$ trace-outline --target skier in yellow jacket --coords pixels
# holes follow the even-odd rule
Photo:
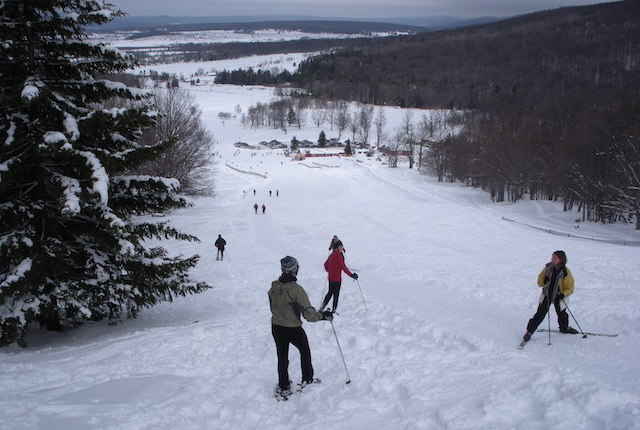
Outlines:
[[[542,288],[537,311],[527,324],[527,330],[523,337],[523,341],[528,341],[537,328],[544,319],[552,303],[555,308],[560,332],[574,334],[579,332],[569,325],[569,320],[564,299],[572,294],[574,290],[574,279],[572,274],[568,267],[566,267],[567,259],[566,255],[564,251],[554,251],[550,262],[546,264],[538,276],[537,285]]]

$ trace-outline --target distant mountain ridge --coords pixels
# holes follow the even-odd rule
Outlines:
[[[162,15],[160,16],[129,16],[116,19],[99,27],[90,27],[91,32],[100,33],[127,30],[149,30],[161,28],[170,28],[176,31],[195,31],[200,28],[206,28],[208,24],[214,30],[226,24],[226,29],[240,29],[249,23],[253,23],[254,27],[266,22],[277,23],[306,22],[318,22],[335,23],[343,22],[358,23],[361,27],[368,23],[384,24],[398,27],[400,32],[405,27],[419,32],[430,30],[435,30],[460,27],[497,21],[505,18],[488,16],[480,18],[469,19],[452,16],[405,17],[361,19],[356,19],[347,17],[333,18],[304,15],[272,15],[250,16],[245,15],[210,17],[190,17],[186,16],[180,17]]]
[[[308,21],[270,21],[235,23],[189,23],[150,27],[141,27],[132,38],[172,34],[184,32],[220,30],[230,31],[247,32],[267,30],[300,31],[306,33],[327,33],[350,34],[383,33],[409,33],[414,34],[424,32],[428,28],[398,24],[371,22],[347,21],[329,21],[312,20]]]

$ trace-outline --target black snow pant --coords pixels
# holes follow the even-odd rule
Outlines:
[[[288,372],[289,359],[288,361],[289,344],[293,344],[300,352],[300,357],[302,376],[302,381],[312,381],[314,373],[308,339],[304,330],[302,327],[285,327],[272,324],[272,334],[276,345],[278,361],[278,376],[279,380],[278,384],[281,389],[287,389],[291,386]]]
[[[545,298],[540,302],[535,314],[529,321],[527,325],[527,332],[533,333],[543,321],[550,307],[547,299]],[[560,330],[563,331],[567,329],[569,325],[569,318],[566,309],[561,311],[560,304],[561,298],[556,298],[554,304]]]
[[[223,259],[224,257],[224,248],[218,248],[218,250],[217,254],[220,259]]]
[[[327,305],[332,296],[333,298],[333,311],[337,310],[336,309],[338,304],[341,285],[341,281],[328,281],[328,292],[324,299],[322,304],[321,309],[324,309]]]

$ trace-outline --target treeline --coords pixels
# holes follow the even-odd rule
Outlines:
[[[226,70],[217,72],[214,82],[218,84],[251,85],[278,85],[290,82],[292,78],[292,74],[288,70],[278,73],[273,73],[270,71],[261,69],[254,71],[252,67],[248,69],[239,69],[230,71]]]
[[[144,28],[128,38],[135,39],[159,35],[172,35],[180,32],[221,30],[222,31],[234,31],[240,33],[251,33],[263,30],[290,31],[298,31],[306,33],[326,33],[330,34],[369,35],[373,33],[416,33],[426,31],[426,27],[392,23],[357,21],[299,20],[295,21],[267,21],[224,23],[187,23],[167,25],[156,27]]]
[[[636,221],[636,229],[640,228],[640,104],[636,102],[625,102],[606,112],[577,112],[555,109],[551,106],[546,110],[513,117],[468,112],[465,116],[463,132],[438,141],[428,142],[430,160],[437,160],[436,164],[426,165],[443,180],[459,181],[488,190],[495,201],[516,201],[527,198],[563,201],[566,210],[573,209],[581,211],[582,219],[601,222]]]
[[[318,52],[361,45],[365,38],[351,38],[347,39],[305,39],[271,42],[247,42],[187,44],[178,44],[169,46],[161,53],[154,52],[153,55],[134,49],[129,50],[125,47],[121,49],[136,56],[139,61],[146,64],[179,62],[210,61],[260,55],[309,52]]]
[[[639,152],[640,96],[640,1],[623,1],[592,6],[566,8],[528,15],[497,23],[413,36],[365,41],[357,48],[347,48],[302,62],[293,83],[317,97],[342,98],[367,103],[429,108],[438,107],[467,110],[463,132],[437,143],[417,142],[437,154],[439,176],[487,189],[496,201],[524,199],[563,199],[567,208],[581,209],[584,219],[604,222],[636,218],[636,226],[640,229],[640,156]]]

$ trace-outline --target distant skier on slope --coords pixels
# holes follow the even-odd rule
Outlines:
[[[223,260],[224,256],[224,251],[226,244],[226,240],[222,238],[221,234],[220,233],[217,239],[214,244],[215,245],[217,249],[217,253],[216,260]]]
[[[523,341],[529,341],[531,336],[542,322],[547,314],[551,305],[554,305],[557,316],[560,332],[575,334],[579,332],[569,325],[569,320],[564,299],[572,294],[574,290],[574,279],[570,270],[566,267],[567,259],[565,251],[554,251],[551,258],[551,262],[547,263],[538,276],[537,285],[542,288],[537,311],[527,324],[527,330],[523,337]]]
[[[274,281],[268,293],[270,307],[272,314],[272,333],[276,346],[278,361],[278,389],[285,395],[291,389],[288,371],[288,356],[289,344],[293,344],[300,351],[300,357],[303,385],[320,381],[315,379],[308,339],[302,326],[301,315],[309,322],[315,322],[321,320],[331,320],[333,315],[329,312],[321,313],[311,306],[307,293],[297,282],[297,275],[299,267],[296,259],[290,256],[286,256],[281,261],[281,267],[282,273],[278,280]]]
[[[339,299],[341,284],[341,275],[343,271],[349,276],[355,280],[358,280],[358,274],[350,272],[345,263],[343,253],[344,249],[341,241],[337,240],[332,246],[333,250],[327,259],[324,264],[325,269],[328,273],[328,292],[323,301],[320,311],[323,311],[332,296],[333,298],[333,306],[332,311],[336,312]]]

